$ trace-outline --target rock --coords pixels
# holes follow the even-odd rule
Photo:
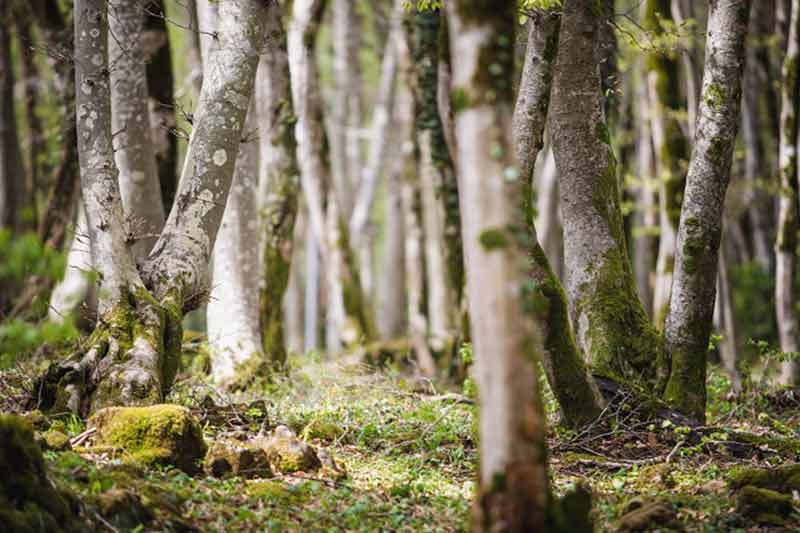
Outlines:
[[[145,525],[154,519],[154,515],[152,511],[143,505],[141,498],[133,491],[121,489],[111,489],[98,496],[97,500],[100,514],[118,529],[129,530],[141,525]]]
[[[49,421],[43,414],[40,410],[34,410],[21,415],[34,429],[41,431],[47,429],[50,424]]]
[[[768,468],[740,467],[732,471],[729,477],[730,484],[733,489],[738,489],[748,485],[780,492],[790,493],[795,490],[800,491],[800,463],[791,465]]]
[[[216,441],[209,449],[204,462],[204,470],[208,475],[219,478],[234,475],[247,479],[256,478],[268,478],[273,476],[266,451],[259,447],[236,439],[223,438]]]
[[[793,509],[792,496],[784,494],[771,490],[748,485],[740,490],[737,497],[737,512],[761,524],[782,525]]]
[[[652,528],[661,527],[681,528],[680,524],[677,520],[677,516],[674,510],[670,505],[663,502],[650,502],[643,503],[621,517],[618,524],[618,531],[623,532],[636,532],[648,530]]]
[[[272,436],[267,438],[261,437],[254,439],[266,452],[270,462],[274,469],[282,473],[291,473],[301,471],[313,471],[319,469],[322,465],[313,447],[298,439],[294,432],[286,426],[281,425],[275,428]]]
[[[96,427],[95,444],[99,446],[110,446],[121,449],[127,454],[128,459],[147,465],[173,465],[191,475],[199,471],[199,464],[205,456],[206,448],[201,428],[187,408],[175,405],[164,404],[145,407],[112,407],[99,410],[89,420],[88,427]]]
[[[69,436],[62,432],[54,429],[51,429],[43,433],[37,434],[37,442],[43,450],[60,451],[67,451],[72,449]]]
[[[318,474],[322,477],[336,481],[337,481],[347,478],[347,473],[343,466],[336,463],[332,455],[326,449],[317,449],[317,455],[321,464],[321,467]]]
[[[71,503],[75,501],[70,494],[55,487],[47,477],[46,468],[41,450],[34,440],[33,428],[22,417],[0,415],[0,531],[46,531],[55,533],[77,531],[76,519],[77,511]]]

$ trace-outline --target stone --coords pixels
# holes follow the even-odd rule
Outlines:
[[[127,530],[133,529],[141,525],[146,525],[155,518],[153,512],[144,505],[139,495],[132,491],[123,489],[113,488],[99,495],[97,499],[100,514],[118,529]]]
[[[665,528],[669,527],[680,528],[680,524],[677,520],[677,516],[674,510],[669,504],[662,502],[647,502],[649,503],[636,502],[641,504],[637,506],[622,516],[619,521],[618,527],[618,531],[623,532],[635,532],[644,531],[661,526]]]
[[[245,479],[260,478],[269,478],[273,475],[267,455],[265,450],[250,443],[235,439],[223,438],[214,442],[208,450],[204,463],[204,469],[207,475],[220,478],[230,476],[238,476]]]
[[[99,410],[88,420],[88,427],[96,428],[94,444],[98,446],[110,446],[123,450],[128,460],[146,465],[174,466],[191,475],[200,472],[200,463],[206,454],[206,446],[200,426],[187,408],[175,405],[162,404],[145,407],[112,407]]]

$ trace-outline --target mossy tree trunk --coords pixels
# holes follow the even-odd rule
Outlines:
[[[460,200],[469,310],[475,359],[475,373],[480,399],[480,450],[479,483],[475,501],[473,526],[476,531],[545,531],[549,491],[546,464],[544,416],[539,396],[537,368],[541,343],[538,330],[542,321],[535,316],[534,294],[527,288],[529,272],[526,247],[529,203],[524,201],[525,182],[518,174],[511,128],[513,97],[511,82],[514,65],[513,40],[516,23],[516,1],[472,2],[464,0],[447,3],[453,75],[453,89],[460,178]]]
[[[693,154],[688,173],[677,239],[677,249],[670,307],[664,327],[665,347],[671,361],[671,371],[663,397],[675,408],[701,421],[705,420],[706,391],[705,386],[708,344],[712,324],[724,200],[730,178],[733,148],[738,128],[742,80],[745,57],[745,44],[750,4],[750,0],[720,0],[711,4],[707,32],[706,59]]]
[[[263,245],[261,266],[263,274],[259,304],[264,353],[272,365],[283,366],[286,362],[286,353],[282,302],[288,286],[292,267],[293,245],[300,187],[298,164],[296,156],[295,117],[292,102],[286,35],[282,20],[283,10],[277,2],[270,6],[267,24],[267,40],[265,52],[260,63],[256,88],[256,106],[260,129],[259,212]]]
[[[602,401],[593,380],[589,375],[577,346],[569,319],[566,295],[538,241],[534,220],[533,167],[543,145],[543,134],[549,105],[552,73],[558,42],[560,15],[554,11],[545,11],[536,14],[529,23],[525,61],[512,121],[516,156],[520,164],[520,178],[524,185],[521,191],[525,201],[527,232],[525,245],[529,258],[529,274],[534,284],[532,299],[544,309],[541,323],[544,345],[542,360],[551,387],[559,401],[564,421],[569,426],[578,427],[594,420],[600,412]]]
[[[655,156],[655,166],[659,187],[659,239],[653,307],[654,322],[661,329],[669,306],[675,255],[675,242],[685,181],[685,174],[689,157],[689,144],[681,128],[680,119],[686,112],[678,52],[668,48],[665,41],[673,21],[671,13],[671,0],[647,0],[643,25],[651,33],[658,49],[649,52],[645,61],[653,143]]]
[[[412,84],[415,108],[415,132],[418,149],[418,170],[423,226],[429,344],[433,350],[440,352],[451,346],[456,336],[458,300],[461,293],[463,261],[459,231],[458,187],[438,107],[439,73],[439,43],[441,16],[438,10],[418,10],[412,15],[411,46],[414,67]]]
[[[146,263],[137,270],[132,256],[113,157],[107,43],[107,3],[103,0],[79,0],[75,6],[76,104],[82,191],[95,265],[100,281],[99,321],[85,348],[63,362],[52,366],[37,385],[43,407],[85,412],[109,405],[155,403],[163,399],[175,375],[181,342],[181,320],[183,313],[196,307],[207,292],[206,270],[227,199],[246,110],[252,91],[255,71],[263,37],[264,6],[256,0],[228,0],[220,3],[219,41],[205,79],[195,125],[177,198],[169,219]]]
[[[603,18],[592,1],[567,0],[564,4],[553,85],[550,121],[555,157],[560,179],[561,204],[564,226],[567,291],[578,344],[595,373],[622,382],[637,383],[651,390],[657,385],[662,358],[659,336],[653,327],[637,295],[635,282],[629,261],[620,205],[620,195],[615,161],[603,112],[603,98],[598,70],[598,25]]]
[[[800,325],[797,314],[794,281],[796,273],[797,234],[800,221],[798,186],[798,164],[797,159],[798,125],[797,108],[800,97],[797,68],[800,58],[800,0],[792,0],[787,46],[782,69],[781,108],[779,156],[780,174],[779,212],[776,247],[776,285],[775,300],[781,350],[785,352],[800,352]],[[781,379],[784,383],[795,385],[800,381],[800,364],[796,362],[787,362],[782,369]]]

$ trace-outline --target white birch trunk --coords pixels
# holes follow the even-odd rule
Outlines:
[[[79,201],[72,241],[71,241],[67,258],[67,265],[63,279],[53,289],[50,299],[48,316],[51,321],[60,323],[70,315],[75,313],[78,308],[86,299],[90,291],[92,266],[91,251],[91,243],[87,231],[86,218],[82,202]]]

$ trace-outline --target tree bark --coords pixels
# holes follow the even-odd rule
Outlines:
[[[598,16],[591,2],[583,0],[566,0],[564,4],[553,85],[550,121],[554,150],[560,181],[561,206],[564,223],[565,259],[568,297],[578,344],[591,364],[594,373],[622,382],[629,380],[651,389],[657,386],[662,358],[658,336],[637,296],[635,282],[629,261],[621,211],[615,159],[611,150],[609,135],[603,115],[603,101],[597,64]]]
[[[245,136],[239,146],[231,188],[213,251],[212,272],[213,283],[206,309],[208,342],[211,355],[213,379],[220,385],[233,385],[243,362],[257,359],[261,352],[262,340],[259,319],[259,293],[253,289],[258,286],[261,275],[260,267],[259,248],[253,244],[259,239],[256,198],[258,175],[258,143],[254,137],[255,109],[251,104],[245,124]]]
[[[745,57],[745,42],[750,4],[750,0],[720,0],[711,4],[707,34],[706,59],[693,154],[688,173],[677,239],[677,249],[670,307],[664,328],[665,348],[671,360],[670,376],[664,394],[665,399],[677,409],[701,421],[705,420],[706,393],[705,384],[708,343],[712,324],[723,206],[730,175],[734,143],[738,129],[742,79]]]
[[[158,174],[151,136],[148,102],[145,45],[143,37],[146,4],[144,0],[112,0],[109,4],[109,52],[112,132],[114,132],[114,155],[119,174],[119,184],[124,211],[135,241],[132,247],[134,261],[139,262],[150,252],[164,223],[164,213]]]
[[[460,176],[460,200],[469,307],[475,364],[475,374],[480,397],[480,449],[479,486],[475,500],[473,528],[477,531],[545,531],[548,488],[544,435],[544,420],[538,388],[537,365],[541,347],[538,329],[542,322],[531,308],[532,293],[525,288],[529,270],[523,243],[530,214],[526,212],[525,181],[519,176],[511,133],[513,52],[513,37],[516,24],[516,2],[463,2],[447,2],[453,72],[454,102]],[[493,66],[488,69],[481,63],[489,57]]]
[[[782,73],[780,136],[779,143],[780,187],[778,224],[776,246],[776,290],[775,294],[776,312],[781,350],[785,352],[800,352],[800,325],[797,314],[794,281],[796,273],[797,233],[800,222],[798,186],[798,127],[797,106],[800,101],[800,88],[798,81],[797,65],[800,60],[800,0],[792,0],[788,38]],[[796,385],[800,379],[800,365],[796,362],[787,362],[782,365],[780,381],[785,384]]]
[[[530,21],[525,63],[516,102],[512,123],[515,152],[522,162],[520,178],[524,185],[520,191],[524,198],[527,217],[525,248],[529,258],[529,275],[534,284],[533,301],[543,302],[545,310],[540,326],[544,340],[542,360],[551,388],[558,399],[565,424],[574,428],[589,423],[600,413],[602,401],[594,382],[588,374],[577,346],[568,316],[566,296],[538,239],[534,221],[533,190],[533,166],[543,146],[543,134],[549,106],[553,64],[558,44],[560,17],[556,12],[543,11]]]
[[[296,143],[286,36],[281,19],[283,10],[277,2],[270,7],[267,25],[267,42],[258,73],[256,108],[259,119],[260,156],[259,211],[263,243],[262,258],[263,275],[259,306],[264,353],[272,364],[282,367],[287,362],[282,305],[289,281],[294,247],[294,229],[297,216],[300,189],[298,164],[296,156]]]

